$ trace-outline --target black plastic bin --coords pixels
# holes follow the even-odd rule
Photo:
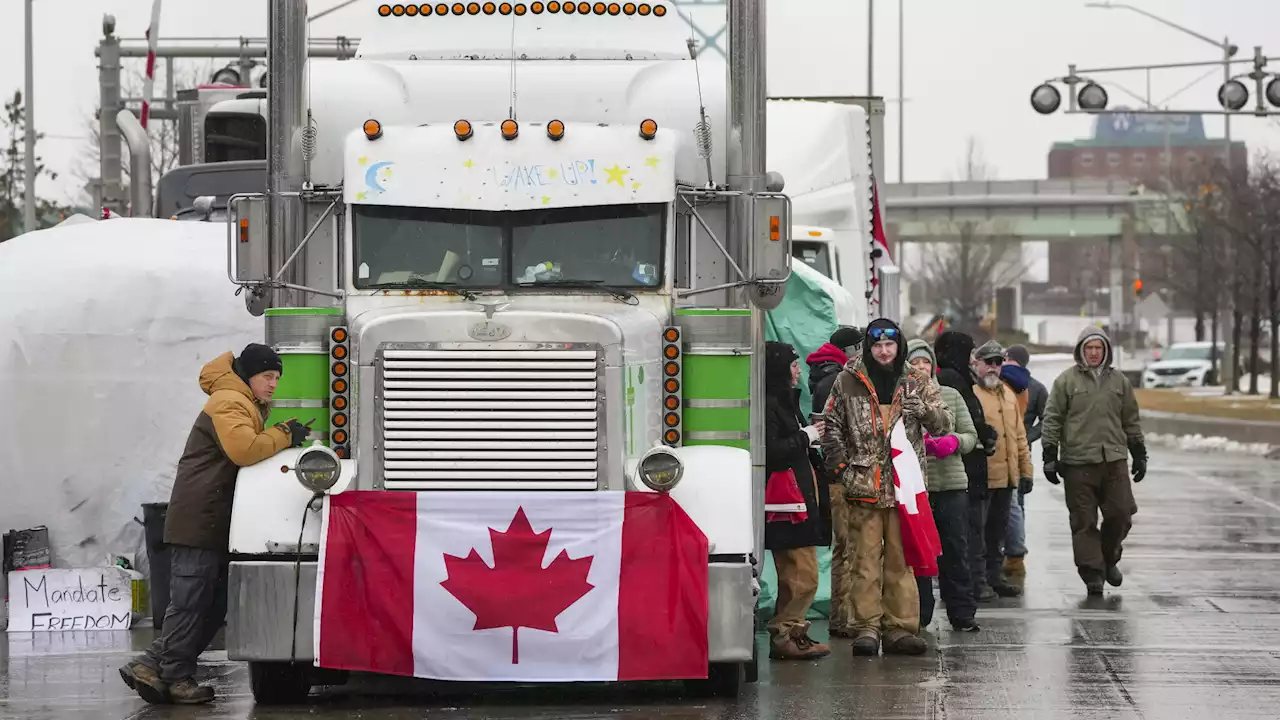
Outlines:
[[[164,615],[167,609],[169,597],[170,555],[168,547],[163,540],[168,503],[147,503],[142,505],[145,543],[150,571],[149,596],[154,630],[159,631],[162,627]]]

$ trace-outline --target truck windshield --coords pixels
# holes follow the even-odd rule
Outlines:
[[[793,241],[792,248],[792,254],[794,258],[800,260],[827,277],[838,280],[832,273],[829,248],[826,243],[805,241]]]
[[[355,285],[359,288],[407,286],[429,282],[472,288],[533,287],[540,285],[566,286],[581,282],[621,288],[651,288],[661,284],[665,204],[648,204],[502,212],[386,206],[356,206],[354,218]]]

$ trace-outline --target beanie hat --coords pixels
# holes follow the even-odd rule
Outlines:
[[[1019,365],[1025,367],[1029,366],[1030,356],[1029,350],[1024,345],[1012,345],[1007,349],[1005,354],[1006,358],[1015,362]]]
[[[934,358],[932,352],[926,347],[919,347],[909,353],[907,360],[909,364],[913,359],[922,358],[929,360],[932,365]]]
[[[262,344],[250,343],[244,349],[233,364],[235,372],[239,377],[247,382],[253,376],[263,372],[272,371],[283,373],[282,362],[278,354],[270,347]]]
[[[854,346],[862,342],[863,338],[862,332],[855,327],[851,326],[840,326],[829,338],[829,343],[838,348],[842,349]]]

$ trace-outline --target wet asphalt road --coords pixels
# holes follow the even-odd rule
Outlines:
[[[1029,542],[1027,593],[980,609],[981,633],[955,634],[940,617],[930,630],[930,652],[917,658],[852,658],[847,641],[836,640],[831,658],[797,665],[762,662],[760,684],[750,686],[736,703],[685,698],[679,685],[574,689],[561,687],[460,692],[456,687],[387,701],[349,691],[325,692],[304,707],[254,709],[245,668],[219,652],[206,653],[204,671],[217,688],[218,702],[201,708],[149,707],[121,683],[116,670],[152,633],[12,634],[0,648],[0,718],[248,718],[355,717],[377,720],[424,717],[733,719],[738,718],[1193,718],[1197,720],[1280,717],[1280,462],[1241,456],[1197,454],[1153,448],[1152,471],[1136,491],[1140,509],[1122,561],[1125,584],[1089,601],[1073,569],[1062,491],[1039,479],[1027,501]]]

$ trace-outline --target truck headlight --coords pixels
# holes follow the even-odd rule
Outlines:
[[[338,456],[330,449],[322,445],[314,445],[304,451],[298,458],[295,468],[295,474],[301,484],[309,490],[317,494],[324,493],[335,485],[341,474],[341,465]]]
[[[638,466],[637,472],[642,482],[654,491],[666,493],[671,491],[681,478],[684,468],[682,462],[672,449],[661,446],[650,449],[641,459]]]

